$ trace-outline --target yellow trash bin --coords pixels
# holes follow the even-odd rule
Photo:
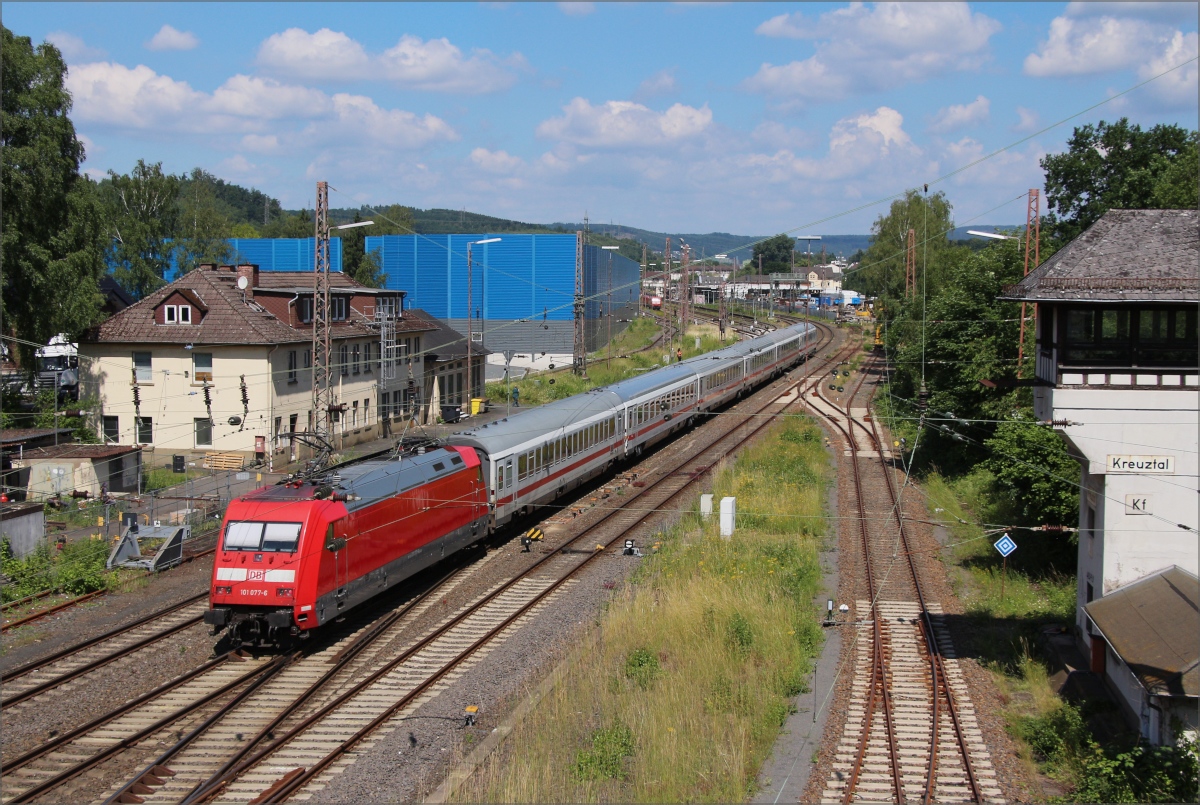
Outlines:
[[[487,400],[484,398],[472,398],[470,410],[472,416],[487,412]]]

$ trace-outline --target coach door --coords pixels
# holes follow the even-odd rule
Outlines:
[[[349,558],[348,553],[349,543],[345,536],[335,536],[340,532],[344,534],[346,527],[345,519],[329,524],[325,548],[332,553],[334,575],[336,608],[341,609],[345,606],[349,580]]]

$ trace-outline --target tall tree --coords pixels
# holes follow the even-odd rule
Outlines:
[[[792,253],[795,246],[795,240],[786,233],[782,233],[755,244],[753,248],[752,263],[749,269],[753,272],[758,272],[761,258],[762,273],[778,273],[791,271]]]
[[[178,265],[181,272],[187,272],[204,263],[225,263],[234,258],[233,250],[227,240],[231,235],[231,223],[215,193],[211,176],[197,167],[192,173],[182,190],[175,244]]]
[[[1159,124],[1146,131],[1124,118],[1112,124],[1102,121],[1095,126],[1089,124],[1075,128],[1065,153],[1048,155],[1039,162],[1045,172],[1048,208],[1047,222],[1061,242],[1069,241],[1093,224],[1110,208],[1135,209],[1161,208],[1167,204],[1195,207],[1199,180],[1196,171],[1197,132],[1174,125]]]
[[[919,272],[928,267],[931,280],[942,263],[941,254],[951,248],[947,235],[953,230],[952,205],[941,191],[928,195],[914,189],[907,191],[904,198],[893,201],[887,214],[880,216],[872,226],[871,243],[854,275],[855,287],[866,294],[897,298],[903,295],[905,287],[905,267],[908,230],[914,229]]]
[[[140,298],[164,284],[174,249],[172,239],[177,230],[179,207],[178,202],[180,178],[163,172],[161,162],[149,166],[141,158],[130,174],[122,175],[110,170],[108,180],[104,184],[112,239],[110,257],[115,266],[114,274],[118,282],[136,298]]]
[[[401,205],[393,204],[373,213],[365,209],[356,212],[353,221],[373,220],[373,226],[344,230],[340,235],[342,242],[343,267],[345,272],[358,281],[371,287],[382,287],[387,278],[377,254],[365,250],[365,241],[368,236],[399,234],[412,234],[415,230],[412,209]]]
[[[3,199],[3,231],[0,241],[3,269],[2,307],[5,331],[29,343],[17,343],[17,354],[23,367],[33,369],[33,351],[61,331],[74,337],[98,320],[102,298],[97,285],[104,269],[102,213],[92,182],[78,172],[85,153],[68,116],[72,102],[64,83],[67,68],[58,49],[46,42],[34,48],[30,38],[16,36],[8,28],[0,26],[2,65],[0,171]]]

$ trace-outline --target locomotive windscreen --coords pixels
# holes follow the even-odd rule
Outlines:
[[[302,525],[301,523],[271,523],[244,521],[228,522],[223,546],[225,550],[275,552],[295,552]]]

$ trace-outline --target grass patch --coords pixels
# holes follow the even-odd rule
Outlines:
[[[154,467],[149,467],[144,469],[142,480],[142,491],[146,493],[169,488],[184,483],[188,480],[192,480],[209,477],[211,473],[207,470],[193,469],[189,468],[185,473],[176,473],[169,467],[158,468]]]
[[[807,419],[794,418],[777,425],[765,439],[716,471],[713,493],[738,497],[738,529],[730,541],[720,539],[717,522],[689,511],[663,536],[660,549],[642,560],[629,585],[611,599],[599,623],[580,639],[573,659],[564,664],[552,690],[512,733],[505,745],[456,796],[465,801],[532,802],[586,802],[741,801],[753,793],[757,773],[799,693],[806,691],[811,661],[821,645],[820,610],[812,602],[822,582],[817,553],[825,525],[822,510],[830,470],[820,430]]]

